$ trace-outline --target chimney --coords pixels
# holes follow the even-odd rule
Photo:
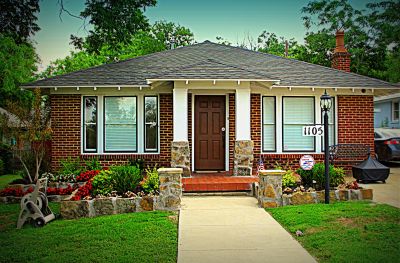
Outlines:
[[[331,67],[336,69],[341,70],[348,72],[350,72],[350,54],[347,50],[344,45],[344,32],[343,30],[339,30],[337,31],[336,32],[336,48],[334,49],[334,53],[332,57],[332,63]]]

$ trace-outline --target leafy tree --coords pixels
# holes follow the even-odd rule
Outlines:
[[[33,79],[33,73],[37,70],[36,65],[38,58],[33,47],[30,43],[25,43],[17,44],[13,38],[6,36],[0,35],[0,106],[4,106],[7,100],[12,100],[21,99],[25,105],[30,100],[31,96],[29,92],[24,92],[19,89],[19,84],[29,81]]]
[[[20,161],[24,169],[27,178],[30,183],[35,183],[39,177],[39,172],[47,151],[47,145],[46,141],[50,139],[51,131],[49,123],[50,119],[49,108],[49,104],[44,102],[39,89],[35,89],[34,94],[34,98],[32,108],[17,101],[9,101],[6,108],[6,109],[16,117],[13,121],[9,115],[2,115],[0,119],[3,134],[10,139],[15,139],[17,143],[11,146],[11,149],[13,153]],[[26,147],[26,144],[30,144],[30,147]]]
[[[305,27],[309,30],[306,37],[306,50],[308,53],[304,59],[309,62],[316,63],[327,66],[331,58],[333,46],[331,41],[319,41],[324,38],[334,39],[335,30],[346,30],[345,39],[346,45],[352,56],[351,71],[361,74],[392,81],[400,78],[400,73],[396,73],[396,61],[398,61],[399,31],[400,15],[398,11],[400,5],[398,0],[388,1],[367,5],[368,11],[355,10],[347,0],[320,0],[313,1],[303,8],[302,12],[306,14],[303,18]],[[319,54],[317,61],[310,61],[312,53]]]
[[[179,25],[172,22],[162,21],[158,21],[153,25],[151,29],[151,33],[155,36],[155,40],[156,39],[165,45],[165,49],[171,48],[172,44],[176,47],[186,46],[192,44],[194,41],[194,36],[192,32],[187,28]]]
[[[39,5],[39,0],[2,0],[0,3],[0,34],[6,35],[12,37],[18,45],[27,41],[29,37],[35,34],[41,28],[36,24],[37,18],[37,14],[40,10]]]
[[[146,7],[151,6],[155,6],[157,0],[86,0],[85,9],[81,12],[80,16],[85,19],[89,19],[89,23],[93,26],[93,30],[90,30],[85,42],[86,46],[84,47],[90,52],[95,52],[99,53],[101,49],[104,45],[108,45],[112,50],[121,44],[128,44],[130,41],[133,35],[142,30],[147,31],[150,26],[143,12]],[[82,47],[80,39],[72,35],[72,41],[77,44],[76,47],[80,48]]]
[[[151,36],[149,32],[140,32],[133,36],[128,44],[119,44],[111,49],[109,45],[105,45],[100,49],[98,53],[90,52],[85,50],[76,52],[71,52],[70,55],[62,59],[58,59],[50,64],[40,76],[41,78],[55,76],[99,65],[135,57],[164,50],[166,45]]]

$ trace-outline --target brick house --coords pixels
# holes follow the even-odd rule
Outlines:
[[[255,173],[257,162],[262,156],[266,167],[273,167],[276,162],[298,166],[299,158],[305,154],[312,154],[316,160],[323,160],[322,137],[302,137],[302,126],[321,123],[320,97],[326,89],[333,98],[333,106],[330,115],[330,144],[353,143],[369,145],[373,149],[374,138],[373,127],[373,96],[398,91],[398,87],[383,81],[350,73],[350,55],[344,47],[343,36],[339,34],[331,68],[321,66],[240,48],[205,42],[91,68],[26,84],[25,88],[39,87],[50,94],[53,136],[52,147],[52,167],[57,169],[60,160],[69,157],[79,157],[84,160],[96,156],[105,166],[124,163],[129,159],[143,158],[150,165],[184,167],[186,176],[195,171],[219,171],[234,175],[250,175]]]

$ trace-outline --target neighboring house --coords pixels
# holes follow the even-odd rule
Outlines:
[[[162,166],[184,167],[186,176],[191,171],[223,171],[235,175],[249,175],[254,172],[261,155],[268,168],[278,163],[298,166],[299,158],[305,154],[312,154],[316,160],[323,160],[321,137],[302,137],[302,126],[321,123],[320,96],[326,91],[335,98],[330,116],[331,143],[356,143],[374,146],[373,121],[373,95],[397,92],[399,88],[383,81],[347,72],[350,68],[350,55],[343,46],[343,34],[338,34],[333,63],[335,69],[239,48],[207,42],[152,54],[37,81],[23,86],[29,88],[38,87],[50,93],[52,112],[52,166],[57,169],[60,159],[70,157],[91,158],[96,155],[105,166],[126,162],[127,159],[144,158],[147,163]]]
[[[393,94],[384,96],[374,97],[374,127],[377,128],[385,127],[392,128],[400,128],[399,116],[400,110],[400,92]]]

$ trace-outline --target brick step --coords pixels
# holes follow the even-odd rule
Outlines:
[[[221,192],[244,191],[252,191],[252,185],[254,182],[258,182],[258,177],[243,177],[221,176],[195,176],[197,177],[184,178],[182,179],[183,187],[183,192]]]

